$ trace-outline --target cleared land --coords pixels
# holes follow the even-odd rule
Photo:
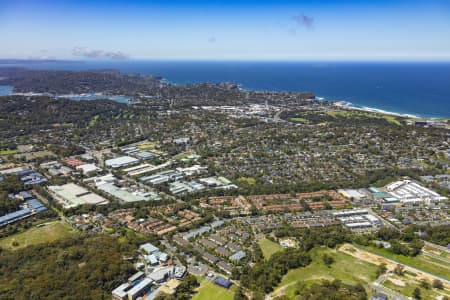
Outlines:
[[[192,299],[195,300],[209,300],[213,299],[218,300],[233,300],[235,287],[234,285],[229,289],[222,288],[211,282],[209,282],[200,286],[197,293],[196,293]]]
[[[363,250],[385,257],[396,261],[417,269],[439,276],[444,278],[450,281],[450,264],[447,263],[422,254],[415,257],[410,257],[402,255],[395,254],[384,248],[379,248],[371,246],[363,246],[357,245],[356,247]]]
[[[7,237],[0,240],[0,247],[4,249],[15,250],[31,245],[43,243],[50,242],[75,234],[76,232],[70,225],[62,221],[58,221],[41,227],[35,227],[31,228],[24,232],[18,233]],[[19,244],[16,246],[12,246],[15,241]]]
[[[324,279],[329,280],[339,279],[348,284],[355,284],[359,283],[364,284],[372,281],[376,279],[376,272],[377,266],[373,264],[358,259],[342,252],[323,247],[321,248],[316,248],[310,251],[312,260],[311,264],[304,268],[300,268],[291,270],[285,275],[277,289],[273,292],[272,296],[279,296],[285,294],[293,297],[297,284],[303,280],[308,285]],[[333,257],[335,262],[329,267],[323,262],[322,257],[325,253]]]
[[[283,250],[283,248],[279,244],[267,239],[268,238],[263,238],[258,241],[258,243],[263,253],[265,259],[268,259],[274,253]]]
[[[390,275],[387,280],[383,281],[383,286],[407,296],[412,297],[414,289],[421,286],[421,283],[414,276],[406,275],[402,276],[394,275]],[[421,293],[422,299],[436,299],[440,296],[450,296],[450,291],[436,289],[431,287],[428,289],[421,287]]]
[[[44,158],[48,157],[49,158],[53,158],[57,156],[53,153],[53,152],[45,150],[41,151],[26,153],[19,153],[14,155],[14,158],[17,159],[24,159],[28,161],[31,160],[38,158]]]
[[[379,265],[380,263],[385,263],[388,269],[392,272],[398,264],[395,262],[386,258],[380,255],[361,249],[349,244],[345,244],[340,247],[340,251],[347,253],[359,259]],[[408,266],[407,264],[403,264],[406,272],[414,277],[417,281],[423,280],[427,280],[425,281],[432,282],[437,277],[428,273],[424,273],[415,267]],[[450,283],[443,282],[445,288],[450,290]],[[437,278],[440,279],[441,277]]]

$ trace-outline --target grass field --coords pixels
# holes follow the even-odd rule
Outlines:
[[[147,141],[143,143],[142,143],[136,146],[141,150],[146,150],[153,149],[159,145],[159,143],[157,142],[151,142]]]
[[[255,185],[256,183],[256,179],[253,177],[241,177],[236,180],[240,183],[244,183],[250,185]]]
[[[446,278],[446,279],[450,279],[450,264],[422,255],[419,255],[415,257],[410,257],[396,254],[392,253],[386,249],[382,248],[378,248],[373,246],[369,246],[353,245],[356,247],[393,260],[423,271]]]
[[[31,245],[49,242],[66,237],[76,233],[76,232],[70,225],[62,221],[58,221],[41,227],[34,227],[27,230],[27,231],[15,234],[2,239],[0,239],[0,247],[4,249],[15,250]],[[13,246],[14,241],[19,242],[18,246]]]
[[[180,153],[175,156],[174,159],[178,160],[185,159],[190,155],[194,154],[193,153],[192,151],[187,151]]]
[[[92,127],[97,123],[99,116],[100,115],[95,115],[90,121],[88,127]]]
[[[342,117],[348,118],[357,117],[363,117],[372,118],[383,119],[392,124],[400,126],[402,125],[398,119],[394,116],[385,114],[374,113],[370,112],[351,110],[342,110],[340,111],[328,112],[329,115],[335,117],[339,116]]]
[[[200,286],[197,293],[196,293],[192,299],[195,300],[233,300],[234,296],[234,292],[236,288],[234,285],[229,289],[228,290],[224,288],[218,286],[211,282],[209,282]]]
[[[274,253],[283,250],[283,248],[279,244],[269,240],[265,238],[259,240],[258,243],[263,253],[265,259],[268,259]]]
[[[290,118],[289,121],[292,122],[302,123],[307,124],[309,123],[307,119],[302,118],[298,117],[292,117],[294,118]]]
[[[16,154],[17,152],[17,150],[3,149],[1,150],[0,151],[0,156],[11,155]]]
[[[289,271],[283,278],[279,286],[275,290],[272,294],[278,296],[284,294],[289,296],[293,296],[298,282],[303,281],[307,284],[311,284],[324,279],[328,280],[339,279],[348,284],[367,283],[376,279],[376,272],[377,266],[357,259],[342,252],[327,248],[315,248],[310,253],[312,260],[311,264],[304,268],[300,268]],[[326,253],[333,257],[335,262],[330,267],[326,266],[322,260],[322,255]]]

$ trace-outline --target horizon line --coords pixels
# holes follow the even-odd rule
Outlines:
[[[4,63],[7,64],[7,61],[30,62],[42,63],[49,62],[59,62],[82,63],[87,63],[91,62],[104,63],[131,62],[146,62],[144,61],[153,62],[151,61],[158,62],[265,62],[294,63],[292,62],[299,63],[303,62],[306,63],[349,63],[353,62],[370,63],[450,63],[450,58],[440,59],[399,59],[395,58],[377,59],[303,59],[296,58],[288,59],[260,59],[238,58],[223,58],[219,59],[209,58],[132,58],[120,60],[102,59],[85,59],[61,58],[47,58],[43,59],[39,58],[8,58],[0,57],[0,63]]]

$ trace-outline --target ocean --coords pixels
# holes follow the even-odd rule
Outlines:
[[[75,70],[114,69],[124,72],[161,76],[170,83],[181,84],[204,82],[233,82],[239,84],[243,89],[286,91],[311,91],[324,100],[349,102],[353,106],[361,108],[425,117],[450,117],[450,63],[390,63],[374,62],[370,63],[360,62],[218,62],[196,61],[121,61],[47,62],[8,65],[4,64],[0,66],[19,66],[36,69]]]

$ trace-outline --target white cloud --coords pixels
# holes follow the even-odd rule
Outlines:
[[[107,51],[95,49],[92,49],[88,47],[74,47],[72,51],[72,54],[76,56],[80,56],[88,58],[107,59],[117,60],[121,60],[129,58],[129,55],[119,51],[114,52],[112,51]]]

